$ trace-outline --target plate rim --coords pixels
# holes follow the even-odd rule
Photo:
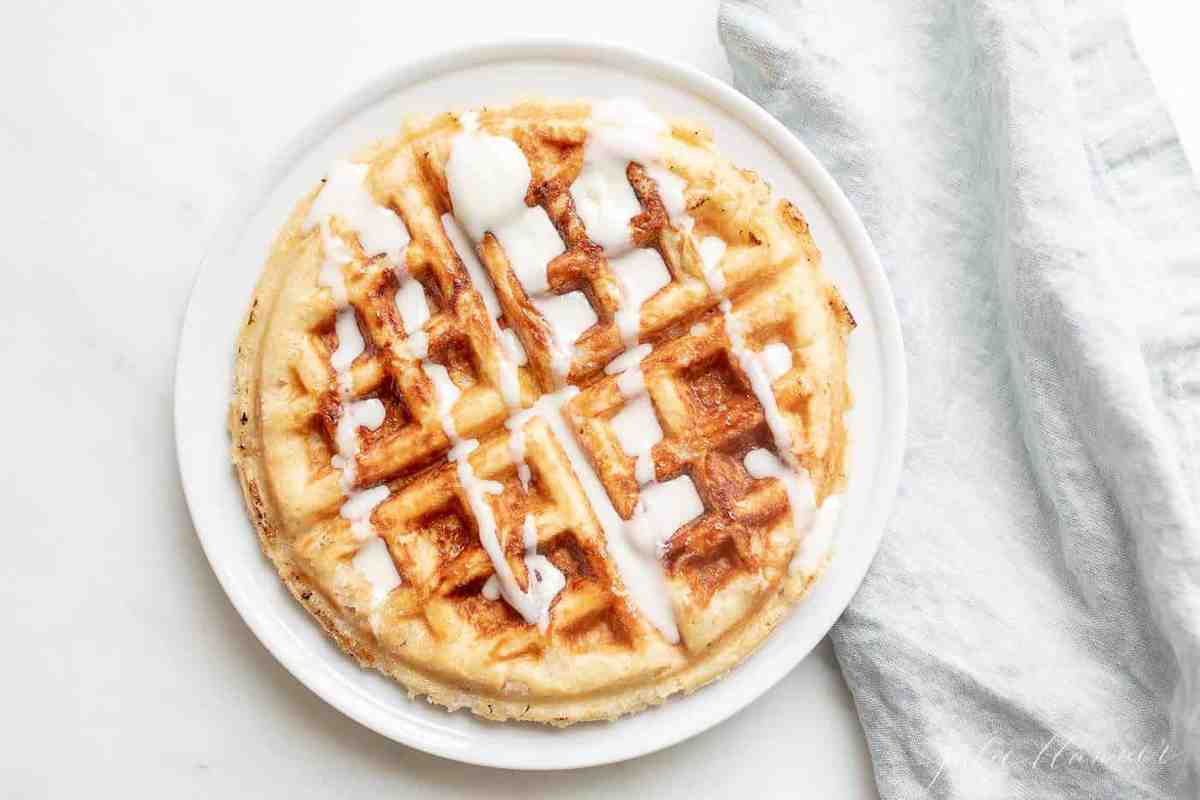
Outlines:
[[[398,64],[330,103],[283,143],[250,182],[242,198],[222,216],[196,268],[184,309],[172,383],[174,441],[177,465],[188,511],[205,556],[227,597],[256,638],[293,677],[328,704],[360,724],[398,743],[444,758],[480,766],[528,770],[574,769],[620,762],[663,750],[716,726],[758,699],[804,660],[845,611],[876,556],[897,491],[906,441],[908,411],[906,358],[893,292],[876,250],[856,210],[831,175],[794,133],[731,85],[684,62],[655,55],[629,45],[556,36],[523,36],[499,38],[461,45]],[[868,537],[869,557],[864,558],[830,620],[814,643],[779,660],[773,671],[716,712],[689,717],[689,722],[651,740],[641,739],[601,753],[580,753],[571,760],[546,764],[528,756],[520,758],[493,756],[489,747],[463,752],[411,735],[376,711],[376,704],[331,687],[310,665],[288,650],[266,611],[251,603],[221,559],[215,556],[196,513],[202,498],[195,497],[186,455],[184,386],[198,325],[196,311],[197,291],[214,253],[224,252],[237,241],[271,192],[308,150],[335,130],[343,121],[398,90],[450,72],[502,61],[530,60],[539,58],[597,63],[665,81],[700,96],[754,130],[799,172],[845,239],[875,313],[883,385],[889,388],[889,413],[884,413],[874,507],[855,536]]]

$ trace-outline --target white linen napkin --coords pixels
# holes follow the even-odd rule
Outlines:
[[[1131,44],[1119,8],[1104,2],[1033,0],[725,0],[718,25],[739,88],[794,130],[835,176],[863,217],[889,274],[903,325],[911,385],[910,432],[902,485],[878,556],[863,586],[832,635],[865,729],[880,790],[884,798],[1195,797],[1200,793],[1200,328],[1200,195],[1172,127]]]

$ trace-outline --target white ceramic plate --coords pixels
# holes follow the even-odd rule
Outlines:
[[[899,328],[886,279],[863,226],[840,190],[803,144],[764,111],[725,84],[692,69],[619,46],[538,40],[473,47],[400,68],[335,106],[309,126],[270,168],[262,185],[222,226],[199,272],[185,317],[176,372],[175,409],[177,448],[184,488],[195,526],[216,575],[243,618],[268,649],[304,684],[350,717],[392,739],[433,754],[475,764],[524,769],[571,768],[614,762],[658,750],[693,736],[737,712],[777,682],[814,648],[847,605],[874,557],[897,483],[906,421],[906,378]],[[851,339],[851,382],[857,398],[852,417],[851,473],[833,561],[825,576],[756,654],[722,680],[690,696],[613,723],[581,724],[567,729],[485,722],[465,712],[451,714],[409,697],[399,685],[359,666],[342,653],[291,597],[260,550],[229,461],[225,420],[231,390],[234,343],[243,313],[274,235],[299,197],[312,188],[332,161],[395,129],[403,115],[511,101],[527,94],[566,98],[637,95],[667,115],[698,119],[710,126],[718,147],[738,165],[756,170],[804,211],[828,269],[859,324]]]

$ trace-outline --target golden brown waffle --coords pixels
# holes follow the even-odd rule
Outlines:
[[[531,515],[538,549],[566,578],[543,631],[486,590],[495,567],[480,542],[479,524],[454,463],[434,386],[394,300],[402,279],[387,256],[364,251],[358,233],[334,217],[329,229],[349,251],[344,285],[366,348],[350,367],[352,393],[343,396],[330,357],[338,347],[335,296],[319,282],[325,249],[319,229],[305,223],[320,186],[300,202],[275,242],[239,339],[231,423],[233,455],[263,547],[296,597],[348,653],[440,704],[490,717],[566,724],[631,712],[719,677],[759,644],[818,575],[824,561],[789,570],[798,541],[784,481],[753,478],[742,463],[748,452],[777,445],[726,327],[735,318],[744,349],[782,342],[791,354],[791,368],[771,382],[774,396],[791,436],[791,459],[809,473],[817,502],[839,491],[844,479],[847,338],[854,320],[825,275],[802,214],[787,200],[774,201],[758,176],[730,165],[699,127],[675,122],[662,143],[664,165],[686,182],[687,226],[673,221],[644,165],[629,163],[627,174],[643,210],[631,223],[634,245],[658,250],[672,280],[642,305],[637,339],[653,348],[640,367],[663,437],[650,451],[657,483],[688,475],[703,503],[703,513],[664,538],[661,565],[680,637],[675,644],[643,616],[627,589],[569,451],[582,451],[620,517],[633,515],[640,494],[634,460],[620,446],[611,421],[628,402],[605,366],[626,350],[615,320],[623,295],[603,250],[591,241],[570,196],[589,135],[589,105],[530,102],[480,113],[482,131],[515,140],[533,173],[525,202],[545,208],[566,249],[547,266],[552,293],[582,290],[599,321],[579,337],[566,381],[579,388],[556,415],[532,416],[524,430],[529,489],[521,482],[506,423],[514,414],[502,391],[505,352],[486,304],[441,220],[453,210],[445,171],[461,117],[450,114],[408,123],[398,135],[359,154],[372,198],[401,218],[412,240],[402,255],[405,280],[418,280],[429,307],[427,361],[441,366],[461,393],[450,412],[458,438],[480,441],[467,460],[474,475],[502,489],[488,498],[506,561],[523,590],[530,586],[522,531]],[[344,403],[371,397],[383,402],[383,423],[359,429],[353,493],[385,485],[389,496],[369,516],[370,533],[384,541],[400,582],[376,604],[370,582],[353,565],[365,539],[339,511],[347,495],[333,464]],[[520,406],[531,406],[563,385],[554,368],[551,330],[518,281],[498,240],[489,234],[476,248],[503,311],[498,325],[513,331],[529,358],[519,372]],[[699,245],[708,236],[725,240],[722,292],[709,287]]]

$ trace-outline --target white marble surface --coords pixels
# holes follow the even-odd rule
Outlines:
[[[715,32],[715,1],[675,5],[637,0],[587,4],[438,2],[417,13],[402,3],[254,4],[246,2],[166,3],[21,3],[6,8],[0,32],[0,169],[4,182],[0,342],[7,366],[0,403],[11,449],[0,470],[0,498],[10,510],[0,571],[0,605],[6,656],[0,688],[0,796],[27,797],[166,792],[170,797],[291,795],[390,796],[509,797],[552,791],[591,796],[690,797],[737,793],[771,796],[801,786],[814,796],[875,797],[867,753],[850,701],[827,644],[745,712],[683,745],[621,766],[535,776],[462,766],[396,745],[344,718],[292,679],[256,641],[225,599],[198,546],[180,491],[172,445],[171,378],[181,315],[196,266],[219,219],[282,141],[324,104],[394,64],[458,44],[511,34],[575,35],[624,42],[729,77]],[[1134,7],[1135,29],[1186,137],[1200,135],[1200,117],[1187,85],[1200,60],[1185,38],[1189,29],[1171,0],[1153,0]]]

